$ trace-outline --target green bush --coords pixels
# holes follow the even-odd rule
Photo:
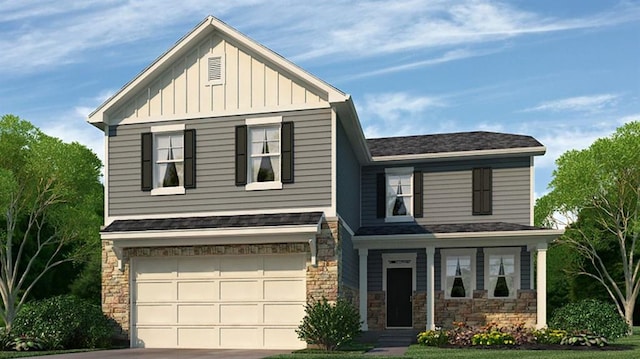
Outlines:
[[[626,322],[619,314],[616,308],[613,304],[607,303],[592,299],[588,299],[573,303],[570,303],[555,311],[552,318],[549,323],[550,328],[565,330],[572,333],[581,333],[586,332],[612,340],[626,335],[629,331],[629,327]]]
[[[441,330],[428,330],[418,334],[417,339],[418,344],[429,346],[440,347],[446,345],[448,342],[448,332]]]
[[[533,334],[536,338],[536,342],[540,344],[560,344],[563,339],[567,336],[567,332],[564,330],[545,328],[538,330],[534,331]]]
[[[111,339],[113,332],[113,327],[103,314],[99,306],[94,305],[70,295],[64,295],[25,304],[15,319],[11,332],[12,338],[37,338],[43,342],[46,349],[106,348],[110,346]]]
[[[587,334],[573,334],[575,335],[570,335],[563,338],[560,344],[564,345],[579,346],[594,346],[603,347],[608,345],[606,338],[602,336]]]
[[[306,314],[296,332],[299,338],[304,340],[309,344],[315,344],[326,350],[334,350],[338,347],[349,343],[359,335],[360,331],[360,318],[358,310],[345,300],[340,299],[333,305],[328,302],[323,296],[322,300],[309,303],[305,306],[305,310]]]

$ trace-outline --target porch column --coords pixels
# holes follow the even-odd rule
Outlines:
[[[536,327],[539,329],[547,326],[546,319],[547,312],[546,309],[546,298],[547,294],[546,287],[546,265],[547,243],[539,243],[537,246],[537,258],[536,273],[537,279],[536,283],[537,297],[537,323]]]
[[[427,264],[426,273],[426,318],[426,330],[435,330],[435,300],[434,302],[435,292],[434,280],[435,278],[434,266],[435,252],[435,247],[431,246],[426,247]]]
[[[367,263],[368,249],[362,249],[362,248],[358,250],[359,252],[359,311],[360,317],[362,321],[361,328],[362,331],[367,331],[368,329],[367,307],[368,297],[368,293],[367,282],[368,278],[367,267]]]

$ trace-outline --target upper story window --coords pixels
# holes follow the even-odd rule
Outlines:
[[[250,144],[249,149],[250,165],[249,163],[250,183],[263,183],[267,182],[280,183],[280,126],[260,126],[258,127],[250,127],[249,132]]]
[[[142,167],[141,171],[142,177],[142,191],[150,191],[154,195],[185,194],[185,188],[195,188],[195,130],[185,130],[185,124],[175,125],[155,126],[151,127],[151,133],[142,133]]]
[[[492,168],[474,168],[472,172],[472,215],[492,215]]]
[[[386,221],[403,221],[413,219],[413,168],[394,168],[386,169]]]
[[[387,168],[384,173],[377,173],[377,194],[376,199],[377,207],[376,212],[377,218],[384,218],[386,222],[395,222],[410,221],[423,216],[423,175],[421,171],[416,171],[411,167],[403,167],[399,168]]]
[[[257,190],[282,189],[283,183],[293,183],[293,122],[283,122],[281,116],[276,117],[256,118],[245,119],[245,125],[236,127],[236,186],[244,185],[246,190]]]
[[[445,294],[445,298],[449,299],[454,298],[473,298],[473,291],[475,288],[475,249],[450,249],[441,251],[442,265],[442,277],[443,289]]]
[[[485,286],[488,292],[488,298],[515,298],[520,284],[520,248],[489,248],[484,250],[485,256]]]

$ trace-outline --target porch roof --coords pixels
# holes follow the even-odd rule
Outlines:
[[[487,222],[483,223],[460,223],[444,224],[420,225],[415,223],[399,225],[390,225],[365,226],[358,229],[355,234],[357,236],[373,236],[396,235],[427,234],[450,233],[492,232],[524,231],[539,230],[544,230],[547,228],[502,222]]]

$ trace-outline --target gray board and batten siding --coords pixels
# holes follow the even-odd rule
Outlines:
[[[376,182],[378,173],[384,173],[385,168],[412,166],[423,173],[423,217],[414,219],[419,224],[469,223],[480,222],[505,222],[526,225],[530,225],[531,207],[531,176],[530,157],[521,157],[475,160],[443,161],[404,165],[382,166],[382,165],[362,167],[362,225],[367,226],[384,224],[384,218],[377,218],[376,208]],[[491,167],[493,171],[493,215],[472,215],[472,169],[478,167]]]
[[[408,249],[406,250],[369,250],[367,260],[367,272],[368,276],[367,287],[369,292],[384,291],[382,280],[383,272],[382,254],[387,253],[417,253],[416,262],[416,292],[426,292],[427,281],[426,268],[427,267],[425,250]],[[520,289],[529,289],[531,286],[531,256],[526,247],[521,247],[520,258]],[[484,248],[476,248],[476,290],[484,290]],[[442,285],[441,248],[435,249],[434,264],[434,289],[437,291],[442,290]]]
[[[223,211],[277,209],[282,208],[327,207],[331,206],[331,109],[318,109],[277,113],[260,116],[239,116],[203,118],[154,123],[118,125],[115,137],[109,137],[108,191],[110,216],[149,215],[175,213],[212,212]],[[283,122],[294,121],[294,183],[283,184],[283,190],[246,191],[244,186],[235,186],[235,126],[244,124],[246,118],[283,115]],[[186,194],[157,196],[141,190],[141,133],[149,132],[152,125],[180,124],[185,123],[187,129],[196,129],[196,188],[186,190]]]

